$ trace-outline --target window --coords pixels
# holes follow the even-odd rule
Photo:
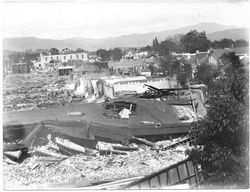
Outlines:
[[[47,59],[49,58],[45,57],[45,61],[47,61]]]
[[[77,59],[79,59],[79,55],[76,55]]]
[[[82,59],[84,59],[84,55],[82,53]]]
[[[59,57],[57,55],[57,60],[59,60]]]
[[[72,55],[70,55],[70,59],[72,60]]]
[[[51,57],[51,60],[53,60],[53,57]]]
[[[64,56],[64,60],[66,60],[66,56]]]
[[[134,103],[132,103],[124,101],[117,101],[119,102],[108,103],[106,106],[106,110],[109,110],[114,111],[119,113],[121,110],[125,108],[130,110],[131,111],[131,115],[135,114],[136,112],[136,104]]]

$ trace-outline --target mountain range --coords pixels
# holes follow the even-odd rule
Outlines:
[[[61,50],[66,47],[73,49],[80,48],[89,51],[94,51],[101,48],[106,49],[108,45],[109,48],[120,47],[141,47],[151,45],[154,37],[157,37],[159,42],[169,37],[179,34],[184,34],[190,31],[195,29],[200,32],[205,31],[208,39],[212,41],[216,40],[220,40],[224,38],[229,38],[235,40],[239,39],[243,39],[248,41],[248,28],[238,28],[234,26],[229,26],[216,23],[198,23],[200,24],[185,27],[157,32],[153,32],[141,34],[132,34],[115,37],[110,37],[98,39],[77,37],[59,40],[51,39],[45,39],[34,37],[27,37],[7,38],[3,39],[3,50],[22,51],[26,50],[31,49],[35,50],[41,48],[50,48],[54,47]]]

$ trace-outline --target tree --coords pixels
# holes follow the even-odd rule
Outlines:
[[[185,34],[181,39],[181,43],[183,44],[184,50],[185,51],[190,53],[194,53],[198,50],[199,51],[207,51],[210,47],[211,42],[207,39],[206,34],[205,32],[200,32],[200,33],[195,30],[193,30]]]
[[[231,39],[227,39],[225,38],[219,41],[216,40],[212,42],[212,47],[215,48],[230,48],[235,46],[235,42]]]
[[[212,65],[207,64],[203,64],[199,66],[197,66],[197,70],[196,75],[197,79],[202,83],[203,83],[208,86],[212,85],[214,76],[214,72],[211,66]]]
[[[159,55],[161,56],[165,55],[170,54],[175,51],[177,50],[177,46],[176,43],[172,42],[174,41],[168,40],[164,40],[166,41],[162,41],[159,45]]]
[[[58,55],[59,54],[59,50],[55,48],[52,48],[48,51],[52,54],[50,55]]]
[[[85,50],[81,48],[77,48],[75,51],[75,53],[80,53],[85,52]]]
[[[120,60],[122,58],[123,52],[120,48],[114,48],[114,49],[109,51],[109,54],[111,59],[117,61],[115,60]]]
[[[248,126],[249,118],[248,111],[249,107],[248,100],[248,71],[245,70],[238,57],[233,53],[227,53],[222,56],[219,70],[221,70],[221,74],[219,78],[215,80],[214,85],[209,91],[209,99],[208,101],[210,106],[206,118],[195,123],[191,126],[190,135],[194,140],[194,145],[203,145],[203,149],[200,153],[200,158],[199,160],[202,166],[202,169],[208,172],[212,172],[217,171],[217,174],[211,180],[221,185],[234,184],[248,186],[248,176],[249,150],[248,146],[249,142],[249,131]]]
[[[162,73],[163,71],[164,77],[165,75],[169,76],[172,76],[174,73],[174,66],[175,68],[174,64],[176,60],[177,59],[169,54],[165,55],[160,58],[160,66]]]
[[[245,47],[249,46],[249,42],[245,40],[241,39],[240,40],[236,40],[234,43],[235,47]]]
[[[159,49],[159,43],[157,38],[156,36],[153,40],[153,44],[152,47],[154,52],[157,53],[158,53]]]
[[[164,76],[171,76],[176,75],[178,83],[183,87],[187,87],[188,82],[191,80],[192,74],[192,68],[191,64],[187,63],[184,59],[178,59],[169,54],[167,55],[165,55],[160,58],[160,63],[161,71],[163,72]]]
[[[181,39],[184,35],[182,34],[177,34],[175,35],[174,35],[168,38],[168,40],[169,40],[174,43],[175,43],[176,47],[176,50],[175,51],[179,53],[184,51],[183,44],[182,46]]]
[[[141,52],[146,51],[150,53],[151,51],[152,53],[152,46],[147,45],[146,47],[143,47],[138,50]]]
[[[225,38],[221,40],[221,48],[229,48],[234,47],[234,41],[231,39],[227,39]]]
[[[96,51],[97,56],[101,57],[101,60],[104,61],[108,61],[110,57],[109,52],[109,51],[102,49],[100,49]]]
[[[183,87],[187,87],[192,77],[192,68],[191,64],[185,62],[184,60],[180,61],[177,60],[175,63],[175,65],[179,66],[179,68],[176,72],[177,78],[178,83]]]
[[[248,95],[248,89],[247,82],[245,82],[247,77],[248,77],[248,73],[245,72],[244,64],[240,61],[239,56],[236,56],[234,52],[230,52],[222,55],[220,59],[219,69],[221,72],[221,79],[225,81],[224,85],[227,92],[230,92],[234,97],[236,99],[241,102],[243,102],[246,95]]]

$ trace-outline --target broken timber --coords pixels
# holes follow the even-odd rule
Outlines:
[[[62,158],[67,158],[67,156],[54,152],[48,149],[48,147],[44,146],[40,146],[42,147],[38,147],[35,152],[37,155],[47,156],[51,157]]]
[[[100,149],[97,151],[99,151],[101,155],[114,154],[125,155],[129,154],[127,152],[119,150],[109,149]]]
[[[64,139],[57,137],[55,139],[55,143],[61,147],[65,148],[67,152],[68,150],[71,151],[79,153],[85,153],[86,151],[86,149],[82,146],[70,141],[71,140]]]
[[[147,145],[152,147],[155,148],[156,148],[156,144],[145,139],[132,136],[131,139],[135,140]]]
[[[122,146],[121,146],[112,146],[114,150],[118,150],[127,151],[136,151],[140,149],[137,147]]]
[[[28,148],[29,148],[32,141],[36,136],[39,131],[44,127],[43,123],[39,123],[26,138],[19,142],[17,143],[24,146]]]

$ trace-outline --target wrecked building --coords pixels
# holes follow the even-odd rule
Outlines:
[[[65,76],[70,75],[73,71],[73,67],[71,66],[60,66],[62,67],[58,67],[58,72],[59,76]]]
[[[14,63],[16,64],[12,64],[12,73],[15,74],[22,74],[29,73],[30,71],[29,65],[26,63]]]

